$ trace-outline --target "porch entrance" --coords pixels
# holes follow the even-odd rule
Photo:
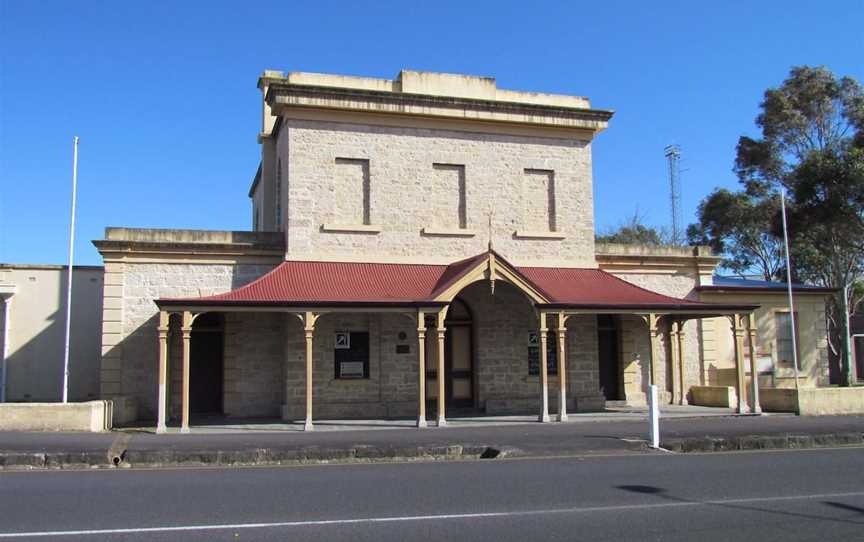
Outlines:
[[[190,367],[190,411],[194,414],[221,414],[223,410],[224,340],[224,322],[221,314],[215,313],[207,313],[201,315],[194,321],[191,336]]]

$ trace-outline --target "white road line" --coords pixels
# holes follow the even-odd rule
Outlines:
[[[56,531],[45,531],[0,533],[0,539],[36,537],[85,536],[92,535],[181,532],[186,531],[208,531],[303,527],[411,522],[418,521],[476,519],[532,516],[543,515],[588,513],[618,511],[737,504],[834,498],[859,497],[864,496],[864,492],[847,492],[789,496],[763,497],[700,501],[681,501],[646,504],[621,505],[499,512],[379,517],[346,519],[227,524],[151,527]]]

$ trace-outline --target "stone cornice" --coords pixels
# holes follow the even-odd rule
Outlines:
[[[273,115],[279,115],[292,108],[309,108],[456,119],[464,121],[498,122],[564,128],[584,133],[596,134],[606,128],[612,115],[611,111],[467,98],[426,95],[290,84],[282,81],[272,81],[269,86],[264,100],[271,106]]]
[[[92,241],[94,245],[106,261],[113,261],[134,259],[139,260],[181,259],[214,261],[261,260],[265,262],[280,261],[284,258],[284,238],[282,232],[251,232],[121,228],[106,228],[106,239]]]

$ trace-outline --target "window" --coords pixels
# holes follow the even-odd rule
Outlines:
[[[776,350],[778,363],[791,366],[793,362],[793,349],[792,318],[790,312],[777,312],[775,316]],[[798,314],[794,312],[795,328],[795,334],[796,340],[798,335]],[[798,351],[798,368],[801,369],[800,356],[800,351]]]
[[[540,376],[540,340],[538,332],[529,332],[528,337],[528,372],[529,376]],[[557,365],[557,341],[555,335],[551,333],[547,335],[547,375],[557,375],[558,368]]]
[[[353,225],[371,225],[371,207],[370,202],[371,194],[369,164],[369,160],[363,159],[336,158],[335,201],[335,215],[334,219],[337,223]]]
[[[523,225],[526,230],[540,232],[557,232],[555,185],[554,171],[550,170],[530,169],[525,169],[523,185]]]
[[[434,163],[433,168],[433,177],[430,191],[436,196],[427,202],[427,210],[431,215],[432,225],[436,227],[466,229],[467,223],[465,165],[455,165]]]
[[[276,182],[275,193],[276,204],[275,207],[275,221],[277,230],[281,230],[282,222],[282,172],[281,157],[277,162]]]
[[[335,379],[369,379],[369,332],[336,332],[334,345]]]

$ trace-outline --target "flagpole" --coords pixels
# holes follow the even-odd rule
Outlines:
[[[785,189],[781,188],[781,207],[786,264],[787,286],[790,316],[790,321],[792,341],[793,363],[796,391],[799,387],[799,378],[798,359],[796,329],[791,277],[791,268],[789,250],[788,231],[785,204]]]
[[[71,312],[74,245],[75,222],[77,190],[77,174],[79,138],[76,135],[73,140],[73,164],[72,183],[71,216],[69,232],[69,248],[68,257],[67,280],[66,315],[65,328],[64,365],[62,395],[62,402],[67,403],[68,399],[69,364],[70,348]]]

